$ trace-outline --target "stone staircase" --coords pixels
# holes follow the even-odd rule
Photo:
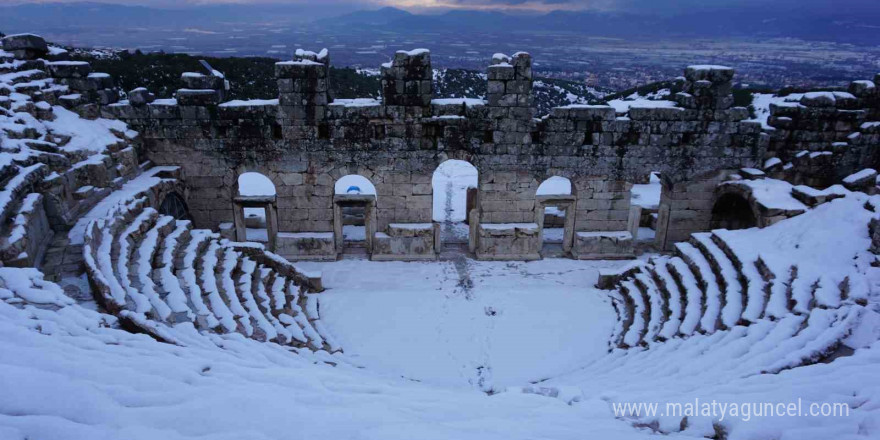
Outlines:
[[[176,342],[168,328],[180,325],[193,325],[197,330],[221,333],[236,333],[255,340],[330,352],[341,350],[320,321],[317,298],[310,292],[321,288],[317,281],[299,272],[287,261],[266,251],[259,244],[231,242],[210,231],[194,229],[190,222],[159,214],[151,205],[152,197],[140,196],[119,204],[108,216],[90,221],[86,231],[83,249],[87,275],[100,305],[133,328],[169,342]]]
[[[815,263],[803,264],[793,257],[786,261],[778,258],[767,258],[772,252],[773,243],[749,243],[737,236],[750,231],[715,230],[711,232],[693,234],[688,242],[677,243],[672,255],[655,257],[613,276],[615,289],[609,295],[618,316],[618,323],[609,342],[612,348],[646,347],[675,338],[687,338],[697,334],[707,335],[741,326],[750,326],[767,320],[775,322],[797,316],[809,323],[815,315],[837,310],[846,315],[845,308],[863,308],[868,300],[864,280],[855,272],[845,274],[817,271]],[[854,325],[851,321],[842,320],[840,325]],[[829,349],[837,340],[827,340]]]

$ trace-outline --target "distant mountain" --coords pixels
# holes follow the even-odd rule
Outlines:
[[[0,29],[7,34],[26,31],[42,33],[137,29],[160,30],[191,27],[222,30],[238,24],[306,25],[315,31],[331,33],[337,31],[369,33],[373,31],[464,33],[570,32],[583,35],[660,38],[680,37],[701,38],[750,37],[786,37],[859,44],[876,45],[880,38],[880,0],[846,0],[839,6],[823,6],[823,0],[809,0],[806,7],[793,7],[795,0],[777,0],[773,2],[743,0],[737,8],[729,1],[703,7],[680,7],[661,10],[655,7],[618,12],[583,11],[577,12],[556,11],[541,15],[519,15],[473,10],[457,10],[435,15],[421,15],[390,7],[374,10],[351,11],[345,6],[334,4],[331,8],[320,2],[203,5],[177,9],[169,9],[100,3],[33,3],[0,7]]]
[[[346,26],[355,24],[369,26],[383,26],[412,17],[414,15],[404,10],[391,7],[386,7],[376,10],[363,10],[337,16],[322,19],[318,21],[319,24],[326,25]]]
[[[458,10],[436,15],[418,15],[391,8],[374,11],[365,11],[322,20],[321,24],[331,28],[358,26],[362,28],[381,27],[401,32],[409,31],[468,32],[570,32],[580,34],[615,37],[788,37],[849,43],[875,45],[880,37],[880,1],[876,5],[868,4],[857,10],[844,8],[829,10],[825,8],[799,9],[794,10],[767,5],[740,7],[697,8],[664,14],[631,12],[572,11],[556,11],[541,15],[513,15],[497,12]]]
[[[165,9],[141,6],[90,2],[74,2],[72,3],[29,3],[11,6],[0,6],[0,28],[7,33],[29,31],[44,32],[48,30],[73,29],[167,28],[197,26],[220,27],[238,23],[267,23],[284,24],[309,22],[339,13],[338,7],[333,9],[312,4],[260,4],[256,5],[234,4],[207,5],[175,9]]]

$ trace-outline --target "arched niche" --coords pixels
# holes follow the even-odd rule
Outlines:
[[[479,174],[476,167],[466,160],[450,159],[441,163],[435,170],[432,176],[432,220],[442,223],[441,234],[443,242],[454,243],[466,243],[470,235],[469,221],[470,213],[477,208],[478,199]]]
[[[276,189],[274,183],[265,175],[255,172],[244,172],[236,178],[236,195],[233,200],[234,210],[234,223],[237,241],[253,241],[266,243],[268,250],[274,250],[278,233],[277,210]]]
[[[559,176],[551,176],[543,181],[538,187],[535,196],[535,222],[539,227],[539,236],[542,256],[554,255],[561,251],[563,255],[570,253],[573,244],[575,224],[576,200],[574,193],[574,186],[569,178]]]
[[[375,185],[367,178],[361,175],[351,174],[339,177],[334,184],[334,202],[333,206],[334,228],[334,235],[337,251],[342,253],[346,245],[356,246],[362,243],[369,255],[372,249],[372,242],[376,226],[376,207],[377,193]]]

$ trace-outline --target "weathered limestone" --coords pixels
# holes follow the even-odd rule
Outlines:
[[[372,203],[368,250],[376,255],[430,252],[388,232],[389,225],[430,223],[432,219],[432,173],[445,159],[469,160],[479,171],[479,196],[471,213],[471,250],[487,258],[492,254],[532,258],[540,251],[540,234],[530,235],[531,227],[496,229],[496,225],[542,222],[537,215],[543,204],[534,195],[539,183],[551,174],[570,178],[575,194],[563,247],[575,248],[575,232],[637,232],[637,219],[630,206],[630,186],[652,172],[660,172],[665,182],[657,215],[655,247],[670,250],[672,243],[709,227],[715,186],[740,169],[755,170],[756,179],[772,138],[780,152],[798,144],[800,136],[762,133],[761,123],[747,121],[748,109],[732,106],[731,83],[734,70],[721,66],[690,66],[678,83],[677,108],[634,107],[622,118],[609,106],[572,106],[557,108],[543,119],[533,119],[531,57],[524,53],[494,56],[487,72],[487,100],[432,100],[430,51],[400,51],[383,69],[382,99],[330,100],[328,78],[330,55],[299,50],[291,60],[276,64],[279,100],[220,104],[197,96],[187,97],[199,105],[177,105],[167,101],[148,103],[149,97],[103,108],[108,115],[124,119],[142,134],[147,157],[160,164],[184,164],[196,225],[209,226],[233,220],[234,187],[238,173],[255,170],[271,177],[276,184],[279,234],[334,233],[335,252],[342,252],[337,211],[342,207],[334,197],[333,183],[343,175],[360,174],[375,184],[377,195]],[[836,95],[834,111],[843,116],[842,108],[875,105],[876,88],[861,82],[853,86],[853,98]],[[870,125],[860,129],[864,141],[850,140],[863,159],[877,129]],[[585,256],[606,248],[616,255],[629,254],[625,239],[611,246],[592,246],[585,237]],[[325,242],[296,245],[306,237],[287,237],[288,249],[320,249],[321,255],[331,255]],[[820,166],[825,156],[792,158]],[[815,115],[832,109],[795,104]],[[206,79],[192,77],[189,85],[207,88]],[[863,112],[862,120],[873,113],[866,110],[845,110],[854,116]]]
[[[151,103],[156,99],[154,94],[150,93],[146,88],[140,87],[127,92],[129,103],[133,106],[142,106]]]
[[[48,46],[45,40],[41,37],[31,34],[18,34],[4,37],[0,42],[2,42],[2,49],[8,52],[12,52],[16,58],[27,60],[32,60],[44,56],[48,53]]]
[[[880,93],[875,81],[867,80],[852,81],[848,92],[815,92],[805,94],[799,101],[771,104],[768,122],[770,126],[768,154],[773,157],[775,166],[767,169],[772,177],[815,187],[827,187],[837,183],[855,171],[876,165],[880,159],[880,151],[875,147],[880,141]]]
[[[291,233],[287,232],[280,232],[276,239],[276,253],[291,261],[308,260],[333,261],[337,259],[337,250],[335,238],[332,232]]]
[[[325,49],[318,53],[301,50],[297,50],[292,61],[278,62],[275,66],[275,70],[279,92],[279,108],[277,119],[286,137],[312,139],[319,137],[327,137],[326,126],[320,129],[316,127],[311,129],[290,127],[314,126],[325,119],[326,108],[329,102],[329,65],[330,61],[328,51]]]
[[[686,67],[684,78],[679,80],[680,91],[675,96],[676,100],[683,108],[694,109],[727,110],[733,105],[733,97],[731,93],[734,69],[723,66],[701,65]]]
[[[371,259],[375,261],[394,260],[408,261],[413,260],[435,260],[439,251],[440,233],[440,225],[436,223],[393,223],[388,225],[386,232],[377,232],[374,238]]]
[[[634,244],[633,235],[627,231],[605,231],[601,232],[576,232],[574,244],[572,251],[573,255],[576,259],[586,260],[605,259],[625,259],[634,258]]]
[[[430,51],[426,49],[417,49],[410,51],[397,51],[392,61],[383,65],[381,69],[382,79],[382,94],[385,105],[390,106],[412,106],[429,107],[433,98],[433,71],[431,67]]]
[[[540,235],[540,229],[537,223],[520,223],[492,224],[482,223],[477,227],[478,233],[475,252],[477,258],[483,260],[520,260],[524,261],[537,260],[541,258],[540,252],[541,248]]]

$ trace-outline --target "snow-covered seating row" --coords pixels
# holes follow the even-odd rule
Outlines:
[[[677,338],[627,350],[616,350],[575,372],[540,383],[540,387],[576,390],[583,400],[599,395],[611,407],[627,402],[656,402],[661,410],[654,414],[617,413],[616,417],[640,429],[659,434],[680,434],[702,438],[799,438],[822,439],[831,438],[830,433],[841,434],[841,438],[862,438],[857,433],[880,414],[876,401],[880,392],[876,385],[876,364],[880,358],[880,343],[876,340],[880,325],[880,315],[870,307],[850,303],[834,309],[816,307],[803,314],[790,313],[779,319],[763,317],[747,325],[738,325],[709,334],[696,333],[687,338]],[[750,420],[731,413],[719,421],[717,412],[712,416],[696,411],[689,414],[663,411],[667,404],[693,404],[695,399],[736,404],[747,402],[787,403],[800,399],[805,412],[812,403],[841,402],[847,406],[847,417],[770,417],[752,412]]]
[[[617,276],[617,291],[611,295],[620,323],[612,336],[611,346],[624,348],[644,346],[678,337],[687,337],[751,325],[764,319],[779,320],[792,315],[808,316],[816,309],[832,309],[867,304],[869,292],[867,274],[875,257],[868,250],[872,247],[867,225],[880,214],[880,200],[862,193],[848,193],[841,197],[809,210],[805,214],[785,220],[763,229],[723,230],[692,234],[690,241],[676,244],[673,255],[651,258],[647,264],[636,265]]]
[[[41,261],[53,238],[53,229],[66,229],[110,192],[138,172],[137,153],[130,142],[138,135],[121,122],[98,118],[99,103],[111,102],[118,92],[112,88],[110,75],[93,73],[88,63],[58,60],[58,56],[65,51],[54,47],[51,52],[43,39],[29,34],[3,38],[3,47],[17,47],[14,51],[0,50],[0,261],[7,266],[38,266],[41,262],[55,270],[57,261]],[[49,278],[56,278],[57,273],[49,273]]]
[[[154,208],[170,179],[165,178],[119,202],[106,216],[90,220],[85,230],[83,249],[87,274],[96,298],[102,306],[132,328],[148,333],[161,340],[177,342],[168,327],[191,325],[200,330],[227,333],[236,332],[253,339],[332,352],[341,349],[321,324],[316,300],[309,292],[321,287],[316,281],[299,272],[287,261],[264,250],[261,244],[231,242],[209,231],[193,229],[191,222],[159,214]]]

